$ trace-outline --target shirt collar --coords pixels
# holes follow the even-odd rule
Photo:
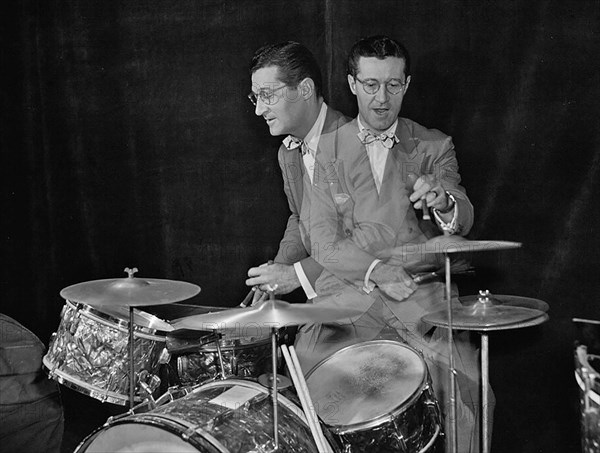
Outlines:
[[[324,101],[321,106],[319,114],[313,126],[304,139],[304,141],[310,150],[314,153],[317,149],[320,137],[322,133],[323,128],[325,121],[327,109],[327,105]]]

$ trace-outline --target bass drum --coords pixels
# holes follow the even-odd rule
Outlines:
[[[145,413],[125,416],[108,422],[85,439],[74,453],[127,452],[161,453],[165,452],[238,453],[274,451],[272,398],[269,390],[256,382],[233,379],[208,383],[196,388],[188,395]],[[278,395],[278,432],[279,452],[300,453],[319,453],[302,410],[283,395]],[[339,452],[339,448],[329,433],[325,433],[334,452]]]
[[[307,384],[317,413],[330,430],[338,436],[345,448],[345,452],[360,453],[368,451],[380,453],[386,452],[415,453],[436,451],[441,442],[441,417],[439,407],[432,390],[426,364],[419,353],[405,344],[387,340],[374,340],[345,347],[319,363],[307,375]]]

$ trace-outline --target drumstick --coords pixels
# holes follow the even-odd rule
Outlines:
[[[423,220],[430,220],[430,217],[428,208],[427,203],[426,196],[423,196],[421,199],[422,204]]]
[[[325,438],[320,425],[318,417],[314,409],[314,405],[311,398],[305,379],[296,354],[294,346],[290,346],[288,350],[295,368],[300,386],[308,407],[313,409],[310,413],[317,431],[324,452],[328,453],[332,453],[331,447]]]
[[[239,305],[239,307],[245,308],[252,299],[255,292],[256,287],[252,287],[252,288],[247,295]]]
[[[282,345],[281,348],[286,362],[306,416],[310,428],[317,446],[319,452],[331,453],[331,449],[323,434],[318,420],[314,413],[314,409],[305,383],[302,385],[303,378],[302,371],[299,366],[296,366],[297,358],[292,345],[288,351],[287,345]],[[291,353],[296,360],[293,359]]]

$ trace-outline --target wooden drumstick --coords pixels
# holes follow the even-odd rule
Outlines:
[[[430,220],[429,210],[427,204],[426,196],[423,196],[421,199],[422,204],[423,220]]]

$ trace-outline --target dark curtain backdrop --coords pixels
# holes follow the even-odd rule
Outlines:
[[[550,304],[550,321],[538,327],[490,334],[490,378],[498,399],[493,440],[494,452],[577,452],[579,445],[579,401],[574,377],[573,344],[579,338],[571,317],[600,318],[598,301],[599,237],[600,90],[599,59],[600,2],[596,1],[309,1],[82,1],[26,0],[2,5],[0,146],[2,150],[2,311],[30,328],[46,343],[60,321],[62,287],[96,279],[125,277],[123,267],[138,266],[139,276],[183,280],[202,286],[202,293],[189,302],[209,306],[235,306],[247,292],[244,282],[247,269],[274,256],[288,213],[275,156],[280,138],[272,137],[246,97],[251,85],[246,66],[254,50],[265,43],[296,39],[314,51],[325,73],[327,100],[333,106],[354,116],[357,108],[345,81],[345,55],[356,38],[381,32],[402,40],[413,55],[413,78],[401,114],[454,136],[464,183],[476,209],[476,224],[469,238],[522,241],[522,249],[473,255],[476,276],[460,282],[462,295],[488,289],[495,293],[539,298]]]

